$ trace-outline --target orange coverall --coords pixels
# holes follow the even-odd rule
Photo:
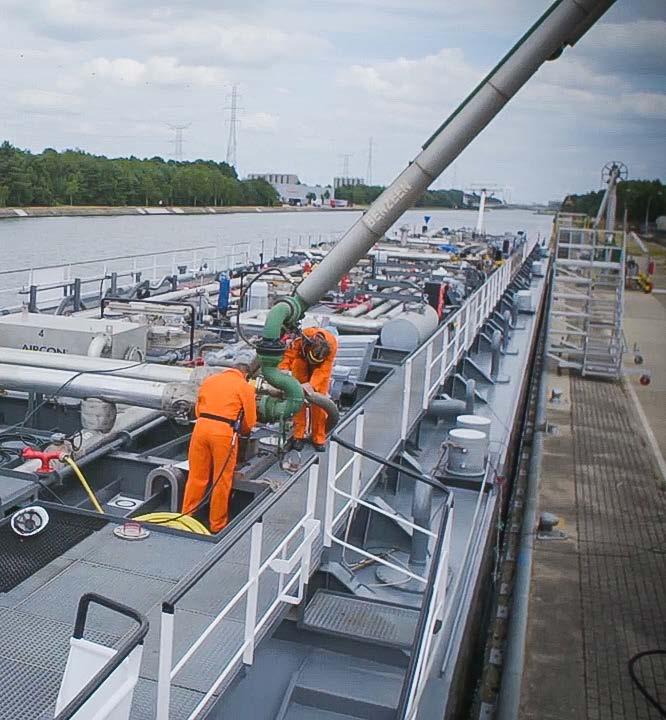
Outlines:
[[[303,331],[304,336],[312,337],[317,333],[322,333],[325,337],[331,350],[329,356],[320,365],[310,365],[302,353],[302,341],[299,337],[295,339],[287,349],[279,366],[280,369],[290,371],[293,377],[301,383],[309,383],[316,392],[326,394],[329,390],[337,347],[336,337],[328,331],[320,328],[308,328]],[[326,414],[324,410],[314,405],[310,407],[311,440],[314,444],[323,445],[326,440]],[[294,418],[294,439],[305,439],[307,424],[307,409],[304,405]]]
[[[195,411],[197,419],[189,447],[189,474],[185,489],[182,512],[188,514],[194,510],[203,498],[210,482],[217,482],[211,494],[209,519],[211,532],[216,533],[223,529],[228,522],[228,507],[237,457],[238,443],[231,425],[223,421],[202,417],[203,414],[215,415],[235,422],[243,411],[240,432],[247,435],[256,423],[256,412],[255,389],[247,381],[244,373],[234,367],[223,372],[210,376],[202,382],[199,391]]]

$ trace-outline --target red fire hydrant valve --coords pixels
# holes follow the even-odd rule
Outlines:
[[[52,461],[61,459],[64,453],[61,451],[42,451],[31,448],[25,448],[22,452],[22,456],[24,460],[28,460],[37,459],[41,461],[41,466],[37,469],[37,473],[42,474],[48,474],[54,471],[51,465]]]

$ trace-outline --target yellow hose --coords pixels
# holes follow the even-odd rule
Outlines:
[[[85,490],[89,498],[91,503],[97,512],[104,514],[104,511],[98,501],[82,472],[74,460],[69,456],[64,456],[62,459],[71,467]]]
[[[203,524],[191,516],[170,512],[156,512],[137,517],[132,519],[139,521],[159,523],[168,527],[198,534],[207,535],[211,534]],[[71,467],[84,488],[90,500],[96,511],[103,514],[103,510],[81,470],[73,459],[69,456],[65,456],[61,459]]]
[[[171,512],[156,512],[132,518],[133,520],[147,522],[151,522],[184,531],[205,535],[211,534],[205,526],[199,521],[187,515]]]

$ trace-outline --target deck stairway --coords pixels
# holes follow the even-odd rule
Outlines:
[[[316,592],[304,611],[300,626],[304,629],[334,636],[360,640],[367,643],[406,649],[413,645],[419,613],[416,609],[395,604],[320,589]]]
[[[286,691],[276,720],[343,720],[360,718],[370,720],[393,720],[399,701],[405,674],[391,666],[380,663],[356,662],[347,655],[325,651],[316,651],[307,657],[293,677]]]
[[[625,268],[624,264],[625,248],[624,234],[619,232],[609,233],[601,230],[567,227],[558,227],[553,276],[549,354],[559,360],[560,367],[571,367],[580,371],[583,376],[593,376],[618,380],[622,371],[623,340],[622,327]]]

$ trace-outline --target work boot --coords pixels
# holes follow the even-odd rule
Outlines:
[[[326,447],[325,444],[321,444],[313,443],[313,447],[315,451],[315,452],[322,453],[326,451]]]
[[[298,451],[302,451],[304,447],[305,441],[302,439],[293,438],[292,441],[291,445],[292,449]]]

